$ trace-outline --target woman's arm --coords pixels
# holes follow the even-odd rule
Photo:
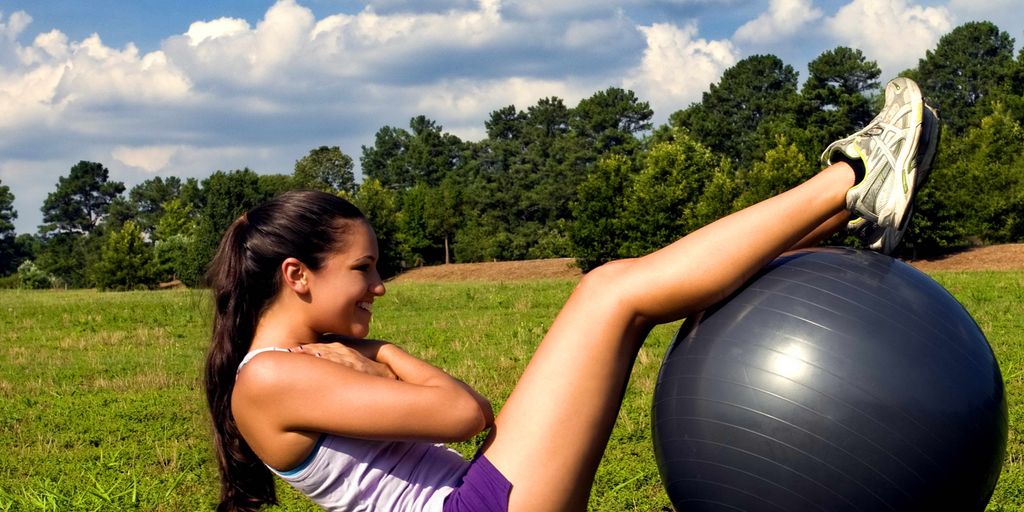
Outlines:
[[[444,381],[459,387],[472,398],[480,409],[484,420],[483,428],[488,428],[492,426],[494,421],[494,415],[491,403],[469,385],[449,375],[445,372],[407,353],[397,346],[389,343],[383,343],[377,350],[377,361],[390,367],[399,380],[413,384],[428,385]]]
[[[468,384],[453,378],[442,370],[408,354],[395,345],[381,340],[352,338],[340,335],[328,334],[322,337],[324,343],[310,344],[298,347],[302,352],[311,355],[316,355],[370,374],[393,378],[412,383],[423,383],[423,378],[430,378],[433,372],[441,372],[445,377],[452,378],[474,397],[484,414],[487,428],[493,425],[494,415],[491,403]],[[397,371],[390,362],[380,360],[380,355],[383,348],[385,358],[392,357],[391,361],[403,367]],[[362,356],[365,361],[353,356],[353,351]]]
[[[494,422],[489,402],[465,384],[390,344],[377,341],[375,346],[360,346],[358,352],[374,356],[376,362],[387,366],[399,380],[381,377],[326,359],[272,351],[256,357],[239,374],[233,396],[233,410],[240,425],[246,424],[283,432],[324,432],[361,438],[418,440],[439,442],[467,440]],[[307,352],[316,347],[308,346],[302,352]]]

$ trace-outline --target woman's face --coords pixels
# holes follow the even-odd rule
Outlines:
[[[328,332],[362,338],[368,335],[372,313],[372,305],[376,297],[384,295],[385,288],[376,266],[379,255],[375,233],[366,221],[353,221],[344,240],[344,248],[331,254],[319,270],[311,273],[309,278],[310,304],[313,308],[313,328],[320,333]]]

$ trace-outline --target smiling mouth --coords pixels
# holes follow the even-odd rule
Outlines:
[[[357,303],[357,307],[366,311],[372,313],[372,303],[364,301],[362,301]]]

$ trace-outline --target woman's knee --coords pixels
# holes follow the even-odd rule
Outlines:
[[[607,301],[619,307],[629,307],[631,303],[629,297],[633,293],[636,259],[622,259],[606,263],[590,271],[583,277],[574,293],[582,295],[582,298],[597,301]]]
[[[595,268],[585,274],[582,281],[584,283],[595,282],[601,285],[614,284],[627,280],[632,267],[635,265],[636,259],[630,258],[610,261]]]
[[[632,339],[637,337],[629,333],[638,334],[641,339],[653,325],[640,311],[643,293],[642,273],[636,259],[624,259],[610,262],[592,270],[585,275],[574,292],[571,301],[581,308],[592,322],[598,321],[605,325],[616,325],[625,331],[616,339]]]

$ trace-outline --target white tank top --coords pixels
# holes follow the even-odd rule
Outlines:
[[[423,511],[441,512],[444,500],[468,469],[469,463],[457,452],[442,445],[419,442],[381,441],[358,439],[328,434],[323,434],[306,460],[294,469],[283,472],[270,468],[278,476],[328,511]],[[239,366],[239,370],[257,354],[268,351],[288,351],[280,348],[272,347],[249,352]]]

